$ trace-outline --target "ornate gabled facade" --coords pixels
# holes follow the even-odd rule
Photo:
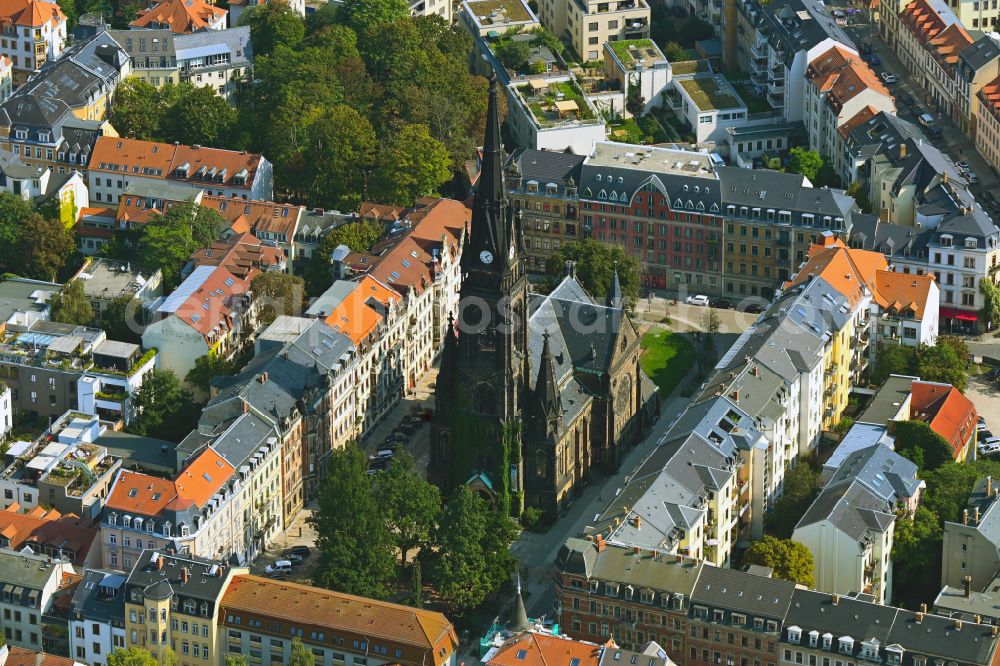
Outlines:
[[[482,171],[473,208],[470,232],[461,262],[462,280],[458,317],[448,329],[437,382],[436,411],[432,426],[431,474],[446,492],[466,482],[501,509],[517,515],[526,506],[535,506],[552,515],[566,503],[595,465],[616,468],[622,452],[640,438],[654,416],[657,397],[655,388],[638,367],[638,332],[626,315],[617,278],[605,305],[594,302],[571,272],[550,295],[529,294],[525,263],[526,254],[520,215],[516,216],[509,202],[504,177],[496,83],[492,83]]]

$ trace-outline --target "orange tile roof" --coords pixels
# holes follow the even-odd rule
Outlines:
[[[42,547],[49,546],[56,549],[61,548],[74,553],[74,564],[83,564],[99,531],[85,524],[80,517],[70,514],[64,516],[56,510],[47,511],[40,506],[27,514],[18,513],[18,505],[14,504],[0,511],[0,533],[9,540],[7,547],[16,550],[29,543]]]
[[[265,245],[248,231],[231,238],[217,241],[207,248],[197,250],[191,257],[196,266],[211,265],[224,267],[235,276],[250,282],[261,272],[285,264],[284,252],[276,247]]]
[[[176,489],[172,481],[142,473],[125,470],[121,470],[106,503],[106,507],[113,510],[123,511],[148,516],[157,515],[173,500],[177,497]]]
[[[580,666],[596,666],[600,663],[601,647],[596,644],[574,640],[564,636],[555,636],[530,632],[523,632],[504,642],[491,659],[485,663],[491,666],[568,666],[575,658]]]
[[[43,652],[38,652],[24,648],[8,644],[8,656],[3,666],[76,666],[77,662],[70,658]]]
[[[290,242],[294,236],[302,206],[265,201],[246,200],[206,195],[202,197],[201,205],[217,210],[229,223],[235,234],[247,231],[266,232],[284,236],[284,242]]]
[[[222,487],[235,471],[234,467],[220,455],[211,448],[206,448],[186,467],[180,472],[174,482],[178,497],[192,501],[197,506],[202,506]]]
[[[56,3],[42,0],[0,0],[0,24],[28,27],[41,27],[49,22],[54,26],[66,21],[66,17]]]
[[[966,444],[974,436],[977,418],[977,414],[974,404],[957,389],[948,384],[920,381],[913,381],[911,388],[911,407],[910,418],[926,422],[932,430],[944,438],[953,449],[953,457],[958,458]]]
[[[940,32],[937,36],[930,40],[930,45],[936,52],[938,59],[951,65],[958,63],[960,52],[973,43],[972,39],[960,23],[953,23]]]
[[[458,643],[452,623],[441,613],[378,600],[360,597],[311,586],[248,575],[238,575],[233,577],[220,602],[219,621],[233,613],[249,613],[280,618],[284,624],[293,623],[327,628],[332,631],[368,635],[435,652],[445,648],[445,655],[453,653]],[[436,663],[439,657],[432,655],[430,663]]]
[[[328,325],[351,338],[352,342],[356,345],[369,337],[376,329],[383,319],[382,315],[370,305],[372,299],[386,307],[392,302],[397,302],[401,299],[395,292],[377,280],[366,275],[357,282],[355,288],[334,309],[324,320]]]
[[[978,94],[982,104],[995,115],[1000,114],[1000,77],[997,78],[983,86]]]
[[[805,283],[814,277],[821,277],[829,283],[852,304],[857,303],[862,295],[861,287],[872,289],[878,271],[886,271],[889,265],[882,253],[846,247],[838,238],[826,237],[823,244],[815,244],[810,248],[809,257],[793,279],[784,284],[785,288]]]
[[[366,202],[361,202],[359,209],[359,218],[381,222],[390,221],[399,221],[403,216],[407,209],[404,207],[385,204],[381,204]]]
[[[844,123],[838,128],[838,132],[845,138],[856,128],[871,120],[880,111],[871,106],[866,106],[850,119]]]
[[[185,34],[208,29],[227,13],[224,9],[212,5],[202,0],[164,0],[151,8],[138,12],[138,16],[129,26],[133,28],[145,28],[168,27],[176,34]]]
[[[250,189],[262,160],[260,155],[250,153],[212,148],[170,144],[118,137],[102,136],[96,140],[88,168],[92,172],[121,174],[126,172],[142,177],[184,182],[197,186],[202,184],[216,186],[223,185],[229,188]],[[197,177],[197,172],[203,167],[209,169],[214,168],[219,172],[226,170],[224,181],[210,181]],[[247,174],[246,185],[237,185],[234,180],[235,175],[245,169]],[[187,176],[178,175],[177,169],[187,164]]]
[[[897,311],[911,310],[916,318],[922,318],[932,288],[935,280],[933,274],[918,275],[901,273],[890,271],[878,271],[875,276],[873,298],[882,309],[893,309]]]
[[[188,298],[176,306],[172,313],[202,335],[210,346],[234,326],[234,306],[236,300],[249,292],[249,283],[232,274],[223,266],[218,266],[193,290]],[[193,274],[188,280],[195,279]],[[178,289],[185,288],[183,283]]]
[[[870,89],[890,98],[889,92],[868,65],[851,52],[840,46],[835,46],[813,59],[807,70],[807,76],[820,91],[827,93],[827,101],[837,113],[849,101],[866,89]]]

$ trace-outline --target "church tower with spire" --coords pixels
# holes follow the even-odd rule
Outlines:
[[[522,496],[520,410],[528,369],[528,332],[527,328],[528,284],[520,219],[509,203],[504,174],[504,155],[501,139],[497,82],[495,77],[490,81],[488,113],[481,168],[460,267],[462,275],[459,309],[445,341],[436,388],[436,409],[432,423],[431,476],[447,493],[460,483],[470,482],[502,503]],[[515,514],[519,512],[517,505],[508,507]]]

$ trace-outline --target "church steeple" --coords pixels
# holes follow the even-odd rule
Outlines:
[[[543,345],[540,357],[540,365],[535,390],[536,403],[540,413],[548,418],[554,418],[560,416],[562,411],[558,386],[556,382],[553,361],[549,341],[549,334],[547,330],[543,334]]]
[[[623,296],[618,274],[617,270],[617,266],[614,266],[613,273],[612,282],[606,298],[606,306],[613,308],[620,309],[623,304]]]
[[[486,128],[481,165],[473,207],[468,243],[464,249],[461,264],[464,273],[474,269],[502,273],[509,268],[514,241],[513,216],[508,204],[503,163],[504,159],[499,112],[499,88],[495,74],[490,81]]]

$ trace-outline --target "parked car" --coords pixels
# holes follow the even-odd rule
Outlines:
[[[897,82],[897,77],[889,72],[883,71],[880,75],[880,77],[885,84],[893,84]]]
[[[926,113],[920,113],[917,118],[918,123],[924,127],[929,127],[933,126],[935,121],[934,117],[930,114]]]
[[[971,170],[965,173],[967,181],[971,184],[977,184],[979,181],[977,174]]]
[[[982,441],[993,439],[994,437],[993,433],[986,429],[977,432],[978,439]]]
[[[969,163],[961,160],[954,162],[956,166],[960,171],[967,172],[971,171],[971,167]]]
[[[308,546],[302,545],[298,545],[286,549],[281,553],[287,559],[291,555],[296,555],[303,559],[308,558],[312,550]]]
[[[298,555],[294,554],[289,554],[284,556],[285,560],[290,561],[292,568],[300,565],[304,562],[304,558]]]
[[[913,97],[906,93],[900,94],[899,100],[904,104],[908,106],[912,106],[915,101]]]
[[[284,573],[286,574],[291,572],[292,566],[292,562],[286,559],[278,560],[265,568],[265,574]]]
[[[710,302],[708,296],[704,295],[692,295],[685,298],[685,303],[698,306],[708,306]]]
[[[734,306],[731,300],[724,298],[718,298],[710,300],[710,305],[715,308],[722,309],[730,309]]]
[[[985,455],[989,455],[993,454],[1000,453],[1000,443],[996,443],[987,447],[980,448],[978,453]]]
[[[977,419],[977,424],[985,425],[986,423],[984,416],[980,415],[979,415]],[[998,373],[999,370],[1000,372],[1000,368],[995,368],[990,372],[992,378],[993,374],[994,373]]]
[[[865,57],[865,60],[872,66],[876,66],[880,65],[880,60],[879,56],[875,54],[870,55]]]
[[[874,50],[871,44],[866,42],[859,45],[859,50],[862,55],[873,54]]]

